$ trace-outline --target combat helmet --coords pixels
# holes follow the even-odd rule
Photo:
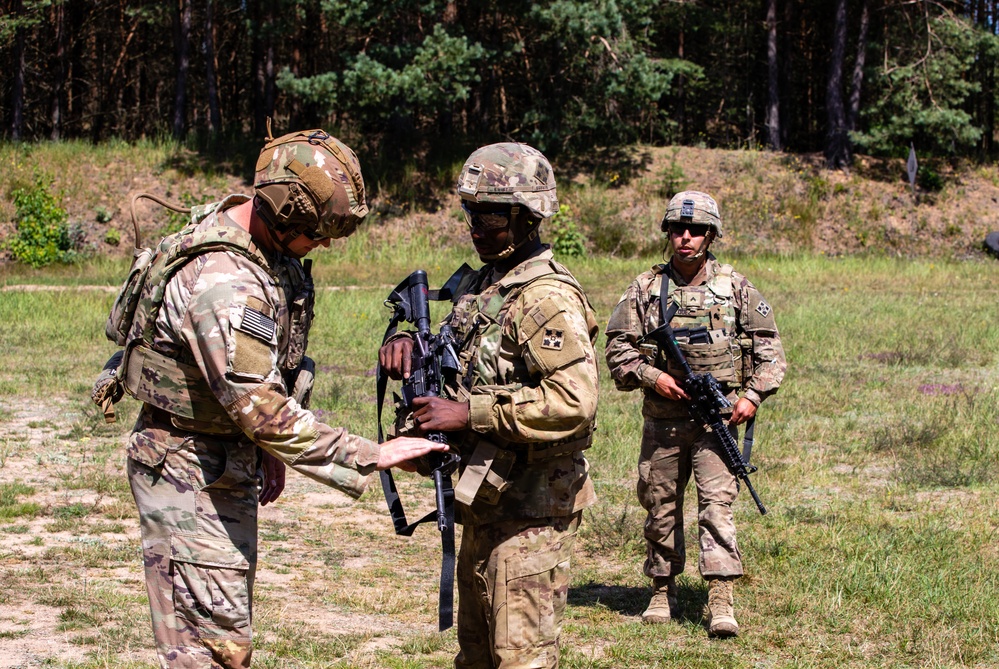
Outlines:
[[[661,222],[661,231],[668,231],[669,223],[683,221],[690,223],[710,226],[718,238],[722,238],[722,224],[717,204],[711,196],[705,193],[697,191],[683,191],[673,196],[669,203],[665,214]]]
[[[483,203],[509,204],[513,206],[523,206],[531,212],[533,218],[540,220],[551,217],[559,208],[553,171],[548,159],[538,150],[526,144],[507,142],[493,144],[482,147],[473,152],[466,161],[461,171],[457,186],[459,196],[464,200]]]
[[[339,140],[320,129],[300,131],[273,138],[268,124],[268,140],[257,160],[254,179],[255,209],[270,227],[281,232],[291,232],[291,240],[304,232],[313,237],[341,238],[351,235],[368,212],[363,181],[358,160],[353,151]]]
[[[463,202],[510,205],[511,209],[511,220],[522,220],[521,224],[514,226],[511,245],[497,256],[483,259],[492,260],[506,257],[529,240],[537,238],[539,223],[557,213],[559,206],[554,175],[550,162],[540,151],[526,144],[505,141],[481,147],[472,153],[463,166],[458,179],[457,192]],[[522,207],[530,214],[521,219],[517,216]],[[471,213],[463,206],[467,218]]]

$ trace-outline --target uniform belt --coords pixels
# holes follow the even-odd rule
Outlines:
[[[219,427],[206,424],[204,430],[198,429],[198,422],[177,416],[163,409],[151,404],[145,403],[147,413],[155,422],[170,425],[173,429],[196,434],[204,435],[220,441],[238,441],[245,436],[234,423],[231,432],[220,432]]]

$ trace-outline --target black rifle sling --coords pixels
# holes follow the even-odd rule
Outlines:
[[[679,306],[674,300],[667,309],[667,291],[663,289],[662,283],[667,283],[668,279],[663,273],[660,289],[660,307],[661,323],[666,324],[670,322],[678,310]],[[754,440],[754,436],[756,417],[755,415],[747,421],[744,435],[742,459],[745,464],[749,466]],[[736,432],[735,437],[738,438],[737,429],[733,427]]]
[[[442,562],[439,584],[439,631],[443,631],[453,626],[454,578],[456,563],[455,534],[454,492],[450,473],[441,472],[441,487],[444,503],[444,527],[439,527],[441,532]],[[396,534],[402,536],[411,536],[419,525],[437,519],[436,508],[412,524],[408,523],[399,493],[390,470],[379,471],[383,491]],[[378,444],[385,442],[382,426],[382,413],[388,378],[379,364],[376,371]],[[396,332],[397,326],[404,316],[397,311],[391,320],[383,338],[383,344]]]

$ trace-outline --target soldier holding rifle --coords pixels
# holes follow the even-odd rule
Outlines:
[[[467,159],[458,180],[458,195],[476,252],[486,264],[476,272],[466,267],[448,282],[454,307],[444,323],[453,332],[459,364],[455,382],[439,397],[417,397],[411,423],[422,433],[448,432],[450,446],[461,453],[460,476],[454,491],[458,520],[464,526],[457,568],[459,600],[456,668],[553,668],[558,666],[558,638],[568,591],[570,560],[582,511],[597,500],[582,451],[590,446],[597,400],[597,366],[593,346],[599,326],[579,283],[538,238],[539,224],[559,210],[550,162],[537,150],[524,144],[502,143],[479,148]],[[400,332],[380,349],[380,366],[395,379],[410,374],[414,335]]]
[[[606,359],[618,390],[642,389],[644,425],[639,464],[638,496],[648,513],[645,528],[647,551],[644,572],[653,580],[654,594],[641,619],[648,624],[665,623],[678,614],[676,576],[685,569],[683,510],[684,491],[692,473],[697,489],[700,548],[699,571],[708,582],[708,631],[711,636],[728,637],[739,634],[733,606],[733,582],[744,573],[731,508],[738,491],[738,479],[726,460],[724,446],[703,420],[692,419],[690,389],[683,385],[688,372],[664,347],[646,344],[644,338],[666,323],[672,326],[680,350],[694,373],[711,373],[725,397],[718,396],[730,428],[752,421],[761,402],[778,389],[787,367],[772,309],[752,283],[727,264],[721,264],[708,250],[712,241],[723,234],[717,203],[706,193],[685,190],[671,199],[661,225],[672,253],[669,260],[636,277],[621,298],[608,322]]]

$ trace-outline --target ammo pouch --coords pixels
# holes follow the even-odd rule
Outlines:
[[[686,358],[691,370],[695,373],[703,373],[710,372],[718,382],[732,388],[738,388],[741,384],[741,375],[743,371],[742,350],[737,344],[731,345],[729,339],[725,338],[708,344],[700,344],[678,343],[680,349]],[[685,373],[678,364],[666,355],[666,371],[676,378],[683,378]]]
[[[311,396],[315,378],[315,365],[314,360],[307,356],[303,356],[299,367],[286,375],[286,383],[289,393],[303,409],[308,409],[310,404]]]

